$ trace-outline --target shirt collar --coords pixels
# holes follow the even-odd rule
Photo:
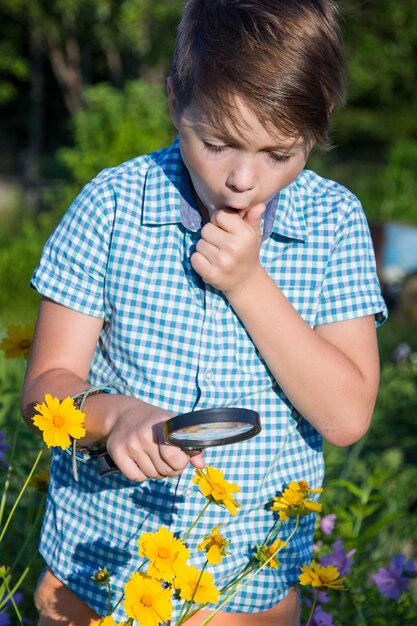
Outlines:
[[[153,155],[153,160],[146,174],[143,197],[142,224],[155,225],[181,223],[188,229],[195,232],[202,228],[202,219],[194,201],[188,172],[182,160],[177,139],[170,147]],[[296,181],[275,195],[267,204],[263,219],[263,241],[273,233],[289,238],[303,241],[307,240],[307,231],[302,209],[294,196]]]

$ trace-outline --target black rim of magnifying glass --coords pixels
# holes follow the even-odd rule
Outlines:
[[[251,438],[256,435],[261,431],[260,420],[259,414],[255,411],[248,409],[228,407],[230,408],[218,408],[196,411],[178,415],[166,421],[164,425],[164,433],[166,441],[186,451],[193,450],[239,442]],[[191,426],[196,426],[204,424],[214,424],[224,422],[235,422],[251,426],[250,429],[242,433],[238,433],[232,437],[219,438],[214,441],[211,439],[198,439],[200,440],[181,438],[181,442],[175,439],[175,432],[181,429]]]

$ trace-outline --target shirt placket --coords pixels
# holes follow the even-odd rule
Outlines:
[[[222,397],[222,375],[221,358],[217,336],[217,327],[226,311],[230,307],[228,303],[216,289],[202,282],[202,292],[195,293],[204,308],[204,313],[201,330],[198,375],[197,373],[198,398],[193,410],[200,410],[210,408],[216,408],[219,404],[219,393]],[[172,526],[173,532],[178,531],[184,532],[193,522],[200,511],[202,500],[198,493],[198,488],[193,481],[195,471],[192,466],[188,466],[179,478],[176,489],[176,503]],[[195,281],[191,287],[195,292]]]

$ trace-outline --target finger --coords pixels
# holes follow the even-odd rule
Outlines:
[[[141,472],[149,478],[158,479],[164,478],[168,476],[172,476],[177,475],[177,472],[168,465],[160,458],[159,453],[156,455],[151,455],[141,452],[140,456],[133,459]]]
[[[211,263],[217,263],[218,259],[221,252],[221,248],[216,246],[213,244],[208,242],[201,238],[197,243],[196,247],[196,251],[202,255]]]
[[[189,455],[182,451],[179,447],[164,443],[159,446],[159,451],[161,458],[165,464],[169,467],[171,471],[178,472],[182,472],[189,463]]]
[[[242,218],[238,212],[234,210],[230,209],[219,209],[214,211],[211,217],[210,222],[216,226],[229,233],[232,233],[239,229],[239,227],[242,223]]]
[[[230,233],[210,222],[202,228],[201,233],[201,239],[219,248],[223,248],[227,243]]]
[[[112,454],[112,458],[123,475],[130,480],[136,482],[142,482],[147,480],[148,476],[142,472],[142,471],[135,462],[131,458],[126,455],[119,458],[117,455]]]
[[[259,203],[249,209],[244,218],[245,222],[252,227],[255,232],[261,234],[261,225],[264,213],[266,208],[264,203]]]
[[[191,255],[190,261],[193,268],[205,281],[210,274],[212,269],[212,264],[206,259],[204,255],[198,252],[196,252]]]
[[[193,456],[191,456],[190,461],[191,465],[198,469],[203,469],[205,466],[204,454],[205,453],[201,452],[197,454],[193,454]]]

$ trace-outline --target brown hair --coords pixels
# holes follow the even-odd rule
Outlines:
[[[302,135],[307,139],[322,143],[327,139],[330,112],[343,101],[344,76],[340,34],[336,19],[336,9],[331,0],[187,0],[179,27],[171,74],[179,112],[194,101],[203,107],[210,120],[224,129],[225,117],[239,127],[234,105],[235,97],[242,98],[264,126],[274,128],[290,136]]]

